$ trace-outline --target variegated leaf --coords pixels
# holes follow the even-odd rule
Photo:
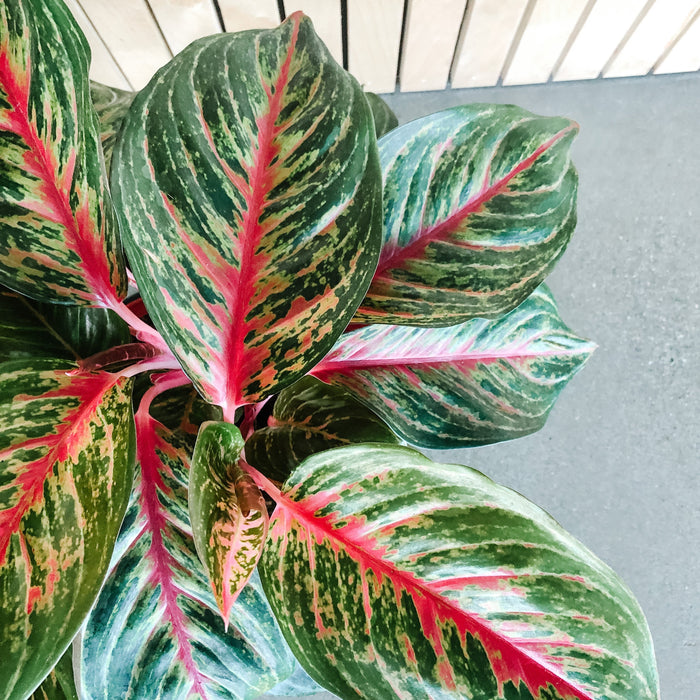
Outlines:
[[[70,645],[54,668],[32,695],[30,700],[79,700],[75,684],[72,663],[72,648]]]
[[[278,29],[218,35],[196,41],[163,68],[135,100],[127,116],[113,158],[111,182],[124,224],[125,245],[150,316],[203,396],[223,408],[226,421],[233,422],[234,407],[259,400],[296,380],[328,351],[361,300],[376,266],[380,237],[380,175],[370,110],[358,83],[337,65],[316,35],[309,20],[295,12]]]
[[[325,384],[308,375],[281,392],[275,402],[272,414],[268,420],[268,427],[255,431],[245,443],[246,461],[269,477],[280,482],[284,482],[293,469],[308,456],[327,449],[357,443],[372,442],[397,443],[398,439],[383,421],[359,402],[348,392],[338,387]]]
[[[40,300],[113,307],[125,296],[127,285],[114,216],[102,161],[96,117],[90,98],[88,74],[90,54],[86,38],[61,0],[14,0],[0,4],[0,217],[3,233],[0,243],[0,282],[26,295]]]
[[[394,113],[384,100],[374,93],[366,91],[365,95],[369,103],[373,116],[377,139],[381,137],[398,126],[398,119]]]
[[[369,326],[342,336],[332,351],[312,372],[318,378],[344,388],[369,407],[410,443],[437,449],[481,445],[523,436],[541,428],[561,390],[581,368],[596,345],[575,335],[561,320],[550,291],[543,285],[518,307],[498,320],[473,319],[462,324],[446,328],[411,328],[403,326]]]
[[[380,260],[369,291],[356,316],[355,322],[431,326],[453,325],[475,317],[494,317],[517,307],[540,283],[564,251],[576,224],[577,175],[569,159],[569,148],[578,126],[564,118],[539,117],[515,106],[474,104],[453,108],[412,122],[392,131],[379,141],[384,183],[384,241]]]
[[[154,412],[165,416],[172,430],[149,416],[148,405],[163,386],[147,390],[136,416],[138,466],[135,486],[111,564],[109,576],[86,623],[78,648],[81,695],[86,700],[112,700],[116,698],[184,700],[193,698],[225,700],[255,697],[291,676],[297,664],[279,632],[256,575],[242,591],[231,611],[228,632],[224,629],[206,574],[197,557],[188,512],[188,482],[199,411],[182,406],[180,419],[175,419],[171,398],[165,393],[155,399]],[[182,390],[172,392],[182,398]]]
[[[91,98],[99,119],[100,133],[100,138],[106,166],[107,174],[110,170],[111,157],[115,142],[125,116],[136,94],[91,81],[90,86]]]
[[[189,513],[197,552],[207,571],[219,610],[227,628],[231,607],[247,583],[256,567],[267,535],[268,525],[268,514],[263,496],[251,477],[237,464],[245,443],[236,425],[220,422],[209,422],[201,425],[193,455],[189,483]]]
[[[343,698],[477,698],[485,700],[657,700],[658,683],[649,631],[637,601],[616,575],[537,506],[466,466],[436,464],[411,449],[395,446],[366,445],[334,449],[308,458],[291,476],[278,500],[261,566],[263,585],[284,633],[297,657],[316,680]]]
[[[93,602],[103,580],[128,499],[133,475],[133,429],[130,382],[108,374],[68,376],[69,365],[62,361],[39,359],[7,362],[0,366],[0,537],[0,647],[3,651],[0,667],[0,697],[9,700],[26,698],[47,674],[66,649]]]
[[[111,310],[81,306],[52,304],[36,301],[0,286],[0,361],[34,357],[73,359],[84,358],[108,348],[128,342],[130,336],[128,326]]]

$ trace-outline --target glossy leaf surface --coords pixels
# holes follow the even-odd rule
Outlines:
[[[115,142],[125,116],[136,94],[91,81],[90,86],[91,98],[99,119],[100,137],[107,173],[110,171],[111,157]]]
[[[397,443],[397,438],[385,423],[358,401],[348,392],[338,387],[325,384],[308,375],[281,392],[275,402],[272,415],[268,420],[268,427],[256,430],[245,443],[246,461],[276,481],[284,481],[295,467],[310,455],[324,450],[356,443],[372,442]]]
[[[521,700],[625,700],[658,699],[658,685],[649,632],[641,610],[630,592],[614,573],[537,506],[466,466],[436,464],[407,447],[370,445],[341,448],[309,457],[291,476],[279,497],[261,567],[265,590],[292,649],[311,675],[342,698],[465,698]]]
[[[374,93],[366,92],[365,94],[371,109],[374,121],[375,131],[377,138],[381,137],[398,126],[398,119],[392,110],[384,100]]]
[[[208,573],[217,604],[225,625],[227,626],[231,607],[249,580],[258,562],[267,535],[268,516],[264,498],[252,479],[237,464],[245,443],[237,426],[226,423],[209,422],[201,425],[194,451],[189,482],[189,512],[197,552]]]
[[[88,74],[90,52],[87,41],[63,2],[55,0],[18,0],[0,5],[0,181],[0,222],[4,233],[0,242],[0,282],[35,299],[112,307],[126,294],[126,279],[118,241],[117,228],[102,163],[96,117],[90,98]]]
[[[569,159],[569,148],[578,126],[564,118],[539,117],[512,105],[490,105],[476,104],[453,108],[406,124],[380,139],[380,153],[384,182],[384,240],[380,260],[368,294],[357,313],[355,322],[435,326],[452,325],[476,317],[493,317],[513,309],[539,285],[566,247],[576,224],[577,175]]]
[[[0,646],[3,650],[3,661],[0,667],[0,696],[9,700],[27,697],[51,669],[70,642],[95,599],[106,571],[131,488],[133,463],[133,433],[130,382],[107,374],[68,376],[66,362],[37,359],[4,363],[0,368],[0,471],[2,486],[0,502]]]
[[[402,326],[369,326],[343,336],[325,360],[312,371],[316,377],[346,389],[380,416],[407,441],[424,447],[441,448],[480,445],[520,437],[540,429],[561,390],[580,369],[596,345],[575,335],[561,320],[549,290],[543,285],[515,310],[497,320],[475,319],[453,327],[416,329]]]
[[[31,697],[31,700],[79,700],[75,684],[72,663],[72,648],[70,645],[54,668],[38,688],[34,692]]]
[[[117,544],[107,580],[86,624],[80,647],[80,683],[85,700],[110,700],[127,697],[149,700],[160,697],[175,700],[197,697],[211,699],[253,698],[289,677],[296,664],[278,629],[256,576],[243,590],[232,608],[227,632],[224,627],[206,574],[197,557],[188,512],[188,484],[191,456],[197,431],[197,417],[204,409],[197,400],[183,406],[178,420],[169,394],[154,397],[154,391],[147,390],[136,416],[138,459],[136,483]],[[154,399],[153,412],[163,416],[172,429],[156,421],[148,413],[149,402]],[[181,400],[184,390],[168,391]]]
[[[36,301],[0,286],[0,362],[21,358],[40,357],[76,360],[127,342],[130,337],[128,326],[113,312],[105,309],[71,305],[59,305]]]
[[[204,397],[221,407],[230,423],[233,407],[256,401],[296,380],[328,351],[361,300],[376,265],[380,240],[380,176],[371,113],[359,85],[334,62],[307,19],[297,12],[275,30],[218,35],[196,41],[169,63],[136,99],[126,119],[113,159],[111,181],[123,215],[125,244],[150,316]]]

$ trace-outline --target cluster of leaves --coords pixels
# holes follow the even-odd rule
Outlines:
[[[650,638],[639,605],[614,573],[533,504],[468,467],[434,463],[411,448],[479,445],[525,435],[541,427],[557,395],[593,349],[563,324],[543,280],[563,252],[575,226],[576,173],[568,156],[576,125],[565,119],[540,117],[513,106],[469,105],[398,127],[388,107],[335,63],[303,14],[295,14],[275,30],[224,34],[198,40],[167,64],[137,96],[88,83],[88,44],[61,0],[7,0],[0,4],[0,463],[0,694],[4,698],[249,698],[266,691],[296,696],[324,687],[344,698],[639,699],[659,696]]]

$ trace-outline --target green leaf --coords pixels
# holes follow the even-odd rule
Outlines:
[[[172,396],[182,397],[180,389],[158,395],[168,385],[166,380],[145,393],[136,416],[138,466],[134,488],[111,564],[109,576],[86,622],[78,649],[80,686],[84,700],[113,700],[117,698],[184,700],[194,698],[254,698],[290,677],[297,665],[278,628],[255,574],[232,606],[228,631],[224,629],[209,580],[197,557],[188,510],[188,484],[192,452],[197,432],[197,402],[182,404],[180,419],[174,421]],[[162,425],[148,413],[152,399],[155,414],[164,414],[175,429]]]
[[[126,294],[127,282],[118,239],[118,229],[106,183],[97,127],[97,120],[90,98],[88,75],[90,55],[88,43],[64,3],[56,0],[19,0],[0,4],[0,117],[0,223],[4,232],[0,244],[0,283],[29,296],[45,301],[114,307]]]
[[[54,668],[32,695],[30,700],[79,700],[75,684],[72,663],[72,647],[70,645]]]
[[[319,379],[343,387],[374,411],[408,442],[435,449],[481,445],[524,436],[541,428],[562,389],[581,368],[594,349],[594,344],[575,335],[561,320],[550,291],[543,285],[515,310],[497,320],[475,319],[452,327],[419,329],[400,326],[369,326],[342,336],[332,351],[312,372]]]
[[[0,366],[0,478],[0,641],[4,659],[0,669],[0,695],[7,700],[23,699],[34,690],[64,652],[90,608],[103,580],[131,489],[134,441],[130,386],[131,382],[107,373],[71,376],[65,371],[71,366],[62,361],[39,359],[7,362]]]
[[[388,323],[418,326],[448,326],[476,317],[495,317],[516,307],[541,283],[565,249],[576,224],[577,175],[569,160],[569,148],[578,126],[565,118],[539,117],[515,106],[478,104],[458,107],[419,119],[390,132],[379,144],[384,182],[384,244],[372,285],[354,320],[359,323]]]
[[[275,402],[272,415],[268,420],[268,426],[253,433],[245,444],[246,461],[274,480],[283,482],[297,465],[310,455],[328,449],[356,443],[370,442],[397,443],[397,438],[385,423],[343,389],[325,384],[308,375],[281,392]]]
[[[74,360],[84,358],[111,347],[128,342],[130,335],[128,326],[111,310],[72,305],[62,305],[39,302],[0,286],[0,362],[16,359],[38,357]]]
[[[380,240],[380,173],[370,110],[358,83],[335,63],[306,18],[296,12],[277,29],[218,35],[196,41],[163,68],[135,100],[127,116],[113,156],[111,179],[123,222],[125,245],[150,316],[203,397],[223,408],[226,421],[233,422],[234,407],[258,401],[298,379],[329,350],[362,299],[376,265]]]
[[[136,94],[91,81],[90,86],[91,98],[99,119],[100,133],[100,138],[106,166],[107,174],[110,170],[111,156],[116,140],[125,116]]]
[[[398,119],[386,102],[376,94],[371,92],[366,92],[365,95],[369,103],[373,116],[375,127],[375,132],[378,139],[398,126]]]
[[[210,422],[201,425],[193,455],[189,484],[189,511],[195,544],[200,560],[205,565],[224,624],[227,628],[231,607],[249,580],[257,565],[268,531],[268,514],[263,496],[251,477],[237,465],[245,442],[237,426],[221,422]]]
[[[339,448],[310,457],[294,472],[276,499],[278,504],[270,524],[270,536],[260,563],[264,589],[294,653],[313,678],[343,698],[477,698],[481,700],[574,700],[657,700],[658,682],[649,632],[638,603],[616,574],[533,503],[466,466],[436,464],[411,449],[395,446],[366,445]]]

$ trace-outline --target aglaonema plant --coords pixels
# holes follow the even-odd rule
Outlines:
[[[658,698],[658,686],[650,636],[638,603],[616,575],[537,506],[467,466],[436,464],[406,444],[434,448],[482,445],[539,430],[562,387],[578,371],[594,346],[567,329],[543,280],[565,248],[575,226],[576,175],[568,153],[578,127],[567,119],[537,116],[513,106],[469,104],[398,127],[391,111],[334,62],[303,14],[293,14],[278,29],[218,35],[196,41],[159,71],[137,95],[90,84],[88,43],[60,0],[5,0],[0,6],[0,283],[0,695],[4,698],[249,698],[265,692],[295,696],[328,689],[342,698],[451,698],[541,700]]]

